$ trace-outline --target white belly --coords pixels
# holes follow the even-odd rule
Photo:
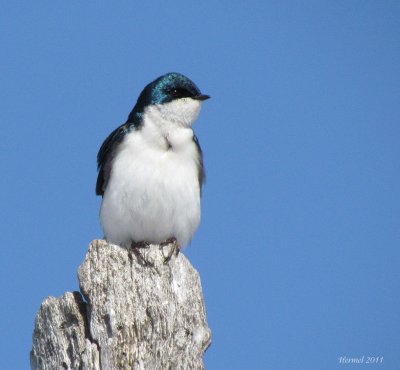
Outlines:
[[[121,145],[121,149],[114,159],[110,178],[104,195],[100,213],[100,218],[106,238],[111,243],[125,245],[131,242],[146,241],[152,243],[159,243],[175,236],[179,245],[183,247],[190,241],[200,222],[200,189],[196,161],[197,155],[195,145],[191,139],[180,151],[168,150],[149,144],[139,131],[130,133]]]

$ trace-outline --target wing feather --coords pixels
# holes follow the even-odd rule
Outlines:
[[[198,139],[196,135],[193,135],[193,140],[196,145],[198,149],[199,156],[198,161],[198,179],[200,187],[201,190],[202,186],[205,182],[206,177],[205,172],[203,160],[203,155],[202,150],[199,143]]]
[[[110,177],[112,161],[115,156],[117,148],[122,141],[125,135],[129,130],[129,126],[125,123],[114,130],[105,140],[101,146],[97,156],[97,167],[99,171],[96,184],[96,195],[100,195],[103,196],[109,179]]]

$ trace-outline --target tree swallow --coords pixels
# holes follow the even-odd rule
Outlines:
[[[178,248],[185,246],[191,239],[200,222],[200,197],[204,176],[202,152],[198,141],[192,129],[192,125],[197,118],[203,101],[208,99],[191,80],[179,73],[168,73],[153,81],[144,88],[126,122],[114,130],[103,143],[97,156],[98,174],[95,194],[103,196],[100,213],[100,218],[106,240],[111,243],[126,246],[150,243],[160,244],[171,241],[177,244]]]

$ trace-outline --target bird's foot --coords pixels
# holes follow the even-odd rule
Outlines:
[[[164,263],[167,263],[171,258],[173,254],[178,255],[180,250],[180,248],[175,237],[173,237],[168,239],[161,243],[160,244],[160,249],[162,254],[164,258]],[[164,253],[165,248],[166,249],[167,249],[166,253]]]
[[[137,242],[133,241],[131,243],[131,248],[133,249],[144,248],[148,248],[150,245],[151,244],[145,241],[141,241]]]
[[[145,241],[141,241],[137,242],[133,241],[131,243],[131,250],[133,254],[137,257],[138,262],[144,266],[148,266],[150,265],[149,263],[145,258],[140,251],[141,249],[148,248],[150,245],[151,244]]]

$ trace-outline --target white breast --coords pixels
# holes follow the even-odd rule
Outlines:
[[[165,123],[160,125],[159,114],[149,110],[145,116],[143,127],[128,134],[120,145],[119,151],[113,161],[111,174],[104,195],[100,213],[100,217],[107,240],[112,243],[119,245],[142,241],[154,243],[160,243],[169,238],[175,237],[180,246],[185,246],[191,239],[200,222],[200,188],[198,180],[198,166],[199,160],[197,148],[193,140],[193,132],[191,128],[186,126],[173,124],[169,125]]]

